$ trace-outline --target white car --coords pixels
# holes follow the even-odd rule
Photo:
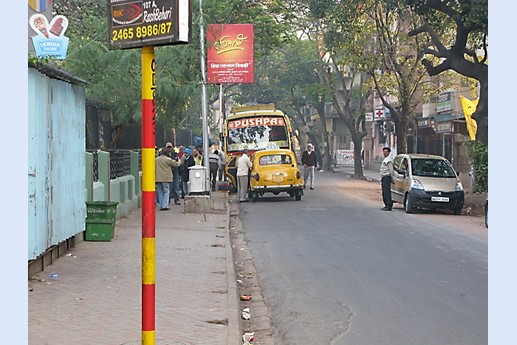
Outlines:
[[[460,215],[464,204],[464,190],[456,172],[450,162],[445,158],[440,156],[424,154],[398,154],[393,162],[395,170],[391,187],[391,192],[393,201],[404,205],[406,213],[412,213],[414,209],[418,208],[435,209],[449,209],[453,211],[455,215]]]

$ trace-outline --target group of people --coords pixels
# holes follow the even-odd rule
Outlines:
[[[169,210],[170,200],[173,199],[176,205],[181,205],[180,198],[183,199],[185,195],[189,193],[188,185],[189,179],[189,167],[196,165],[203,165],[203,151],[202,146],[192,148],[181,146],[176,151],[170,141],[159,152],[155,160],[156,202],[161,211]],[[209,155],[210,165],[210,178],[212,191],[215,191],[217,175],[219,174],[220,180],[224,180],[224,171],[225,157],[223,152],[222,154],[216,150]],[[212,168],[212,162],[216,162],[215,169]],[[214,153],[218,160],[214,161]]]

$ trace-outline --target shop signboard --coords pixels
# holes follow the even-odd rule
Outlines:
[[[146,1],[124,0],[108,0],[109,50],[120,49],[134,48],[146,46],[158,46],[188,43],[191,36],[191,10],[190,0],[154,0]]]

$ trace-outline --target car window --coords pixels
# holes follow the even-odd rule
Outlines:
[[[432,177],[441,177],[445,178],[456,177],[456,175],[452,167],[448,162],[444,160],[434,159],[424,158],[426,159],[412,159],[411,163],[413,176]]]
[[[408,162],[406,158],[404,158],[401,163],[400,165],[400,169],[407,170],[408,166]]]
[[[400,165],[403,158],[402,156],[399,156],[395,157],[395,158],[393,162],[394,167],[396,168],[400,168]]]
[[[284,154],[276,154],[272,155],[269,155],[263,156],[259,158],[259,165],[264,166],[264,165],[283,164],[292,164],[292,160],[291,156]]]

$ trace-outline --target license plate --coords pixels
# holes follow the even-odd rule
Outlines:
[[[276,182],[280,182],[283,181],[284,177],[283,174],[279,173],[281,174],[274,174],[272,177],[272,181]]]
[[[431,197],[431,201],[440,202],[449,202],[449,198],[447,197]]]

